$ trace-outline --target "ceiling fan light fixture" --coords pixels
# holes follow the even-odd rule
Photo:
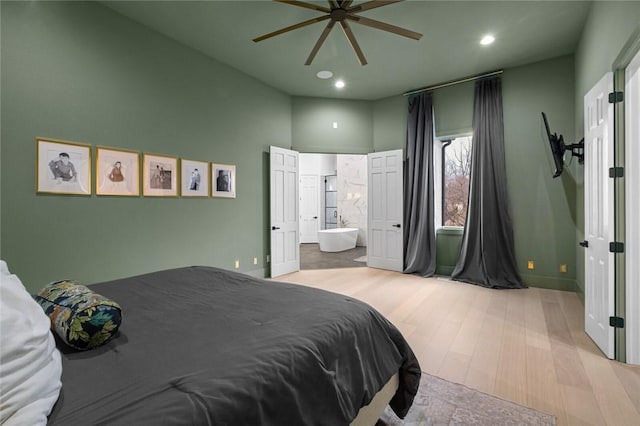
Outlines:
[[[319,79],[328,79],[332,77],[333,75],[334,74],[330,71],[326,70],[321,70],[323,71],[320,71],[316,74]]]
[[[416,40],[421,38],[422,34],[400,27],[358,15],[359,13],[369,10],[401,2],[402,0],[371,0],[362,2],[354,6],[352,0],[327,0],[329,8],[298,0],[273,0],[276,2],[318,11],[324,14],[320,16],[280,29],[253,39],[254,42],[259,42],[281,34],[308,26],[323,21],[329,21],[313,47],[305,63],[306,66],[310,65],[336,23],[338,23],[361,65],[366,65],[367,61],[350,27],[349,22],[358,24]]]
[[[345,87],[345,82],[342,80],[337,80],[335,83],[335,87],[339,89],[341,89]]]
[[[491,44],[495,41],[495,37],[492,35],[486,35],[481,39],[480,43],[481,45],[486,46]]]

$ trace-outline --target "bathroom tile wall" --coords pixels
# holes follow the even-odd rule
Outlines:
[[[337,196],[338,222],[342,227],[348,227],[359,228],[357,246],[367,246],[367,155],[349,155],[339,154],[337,160]]]

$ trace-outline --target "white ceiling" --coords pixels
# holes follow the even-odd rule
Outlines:
[[[419,41],[352,23],[351,27],[369,64],[361,66],[338,25],[334,28],[309,67],[304,62],[327,22],[318,23],[256,43],[251,40],[258,36],[322,15],[322,13],[290,5],[263,0],[259,1],[105,1],[106,6],[142,24],[291,95],[372,100],[398,95],[410,90],[482,73],[526,64],[574,53],[592,2],[573,1],[406,1],[362,12],[363,16],[406,28],[424,34]],[[315,76],[320,69],[334,72],[334,80],[320,80]],[[479,40],[490,32],[497,40],[490,46],[480,46]],[[338,77],[346,82],[346,88],[338,90],[331,85]],[[328,6],[327,1],[312,1],[311,3]]]

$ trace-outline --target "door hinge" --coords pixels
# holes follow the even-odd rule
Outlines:
[[[609,316],[609,324],[611,327],[618,328],[624,328],[624,318],[615,316],[611,316],[610,318]]]
[[[623,253],[624,251],[624,243],[620,242],[610,242],[609,247],[609,251],[613,253]]]
[[[623,101],[624,99],[624,93],[621,91],[615,91],[608,94],[608,99],[609,103],[618,103]]]
[[[609,177],[612,178],[620,178],[624,176],[624,168],[622,167],[613,167],[609,168]]]

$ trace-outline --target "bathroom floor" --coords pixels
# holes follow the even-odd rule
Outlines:
[[[308,243],[304,244],[300,244],[300,270],[341,268],[358,267],[366,267],[366,247],[360,247],[340,252],[323,252],[319,250],[319,244]],[[365,261],[355,261],[355,259],[363,260]]]

